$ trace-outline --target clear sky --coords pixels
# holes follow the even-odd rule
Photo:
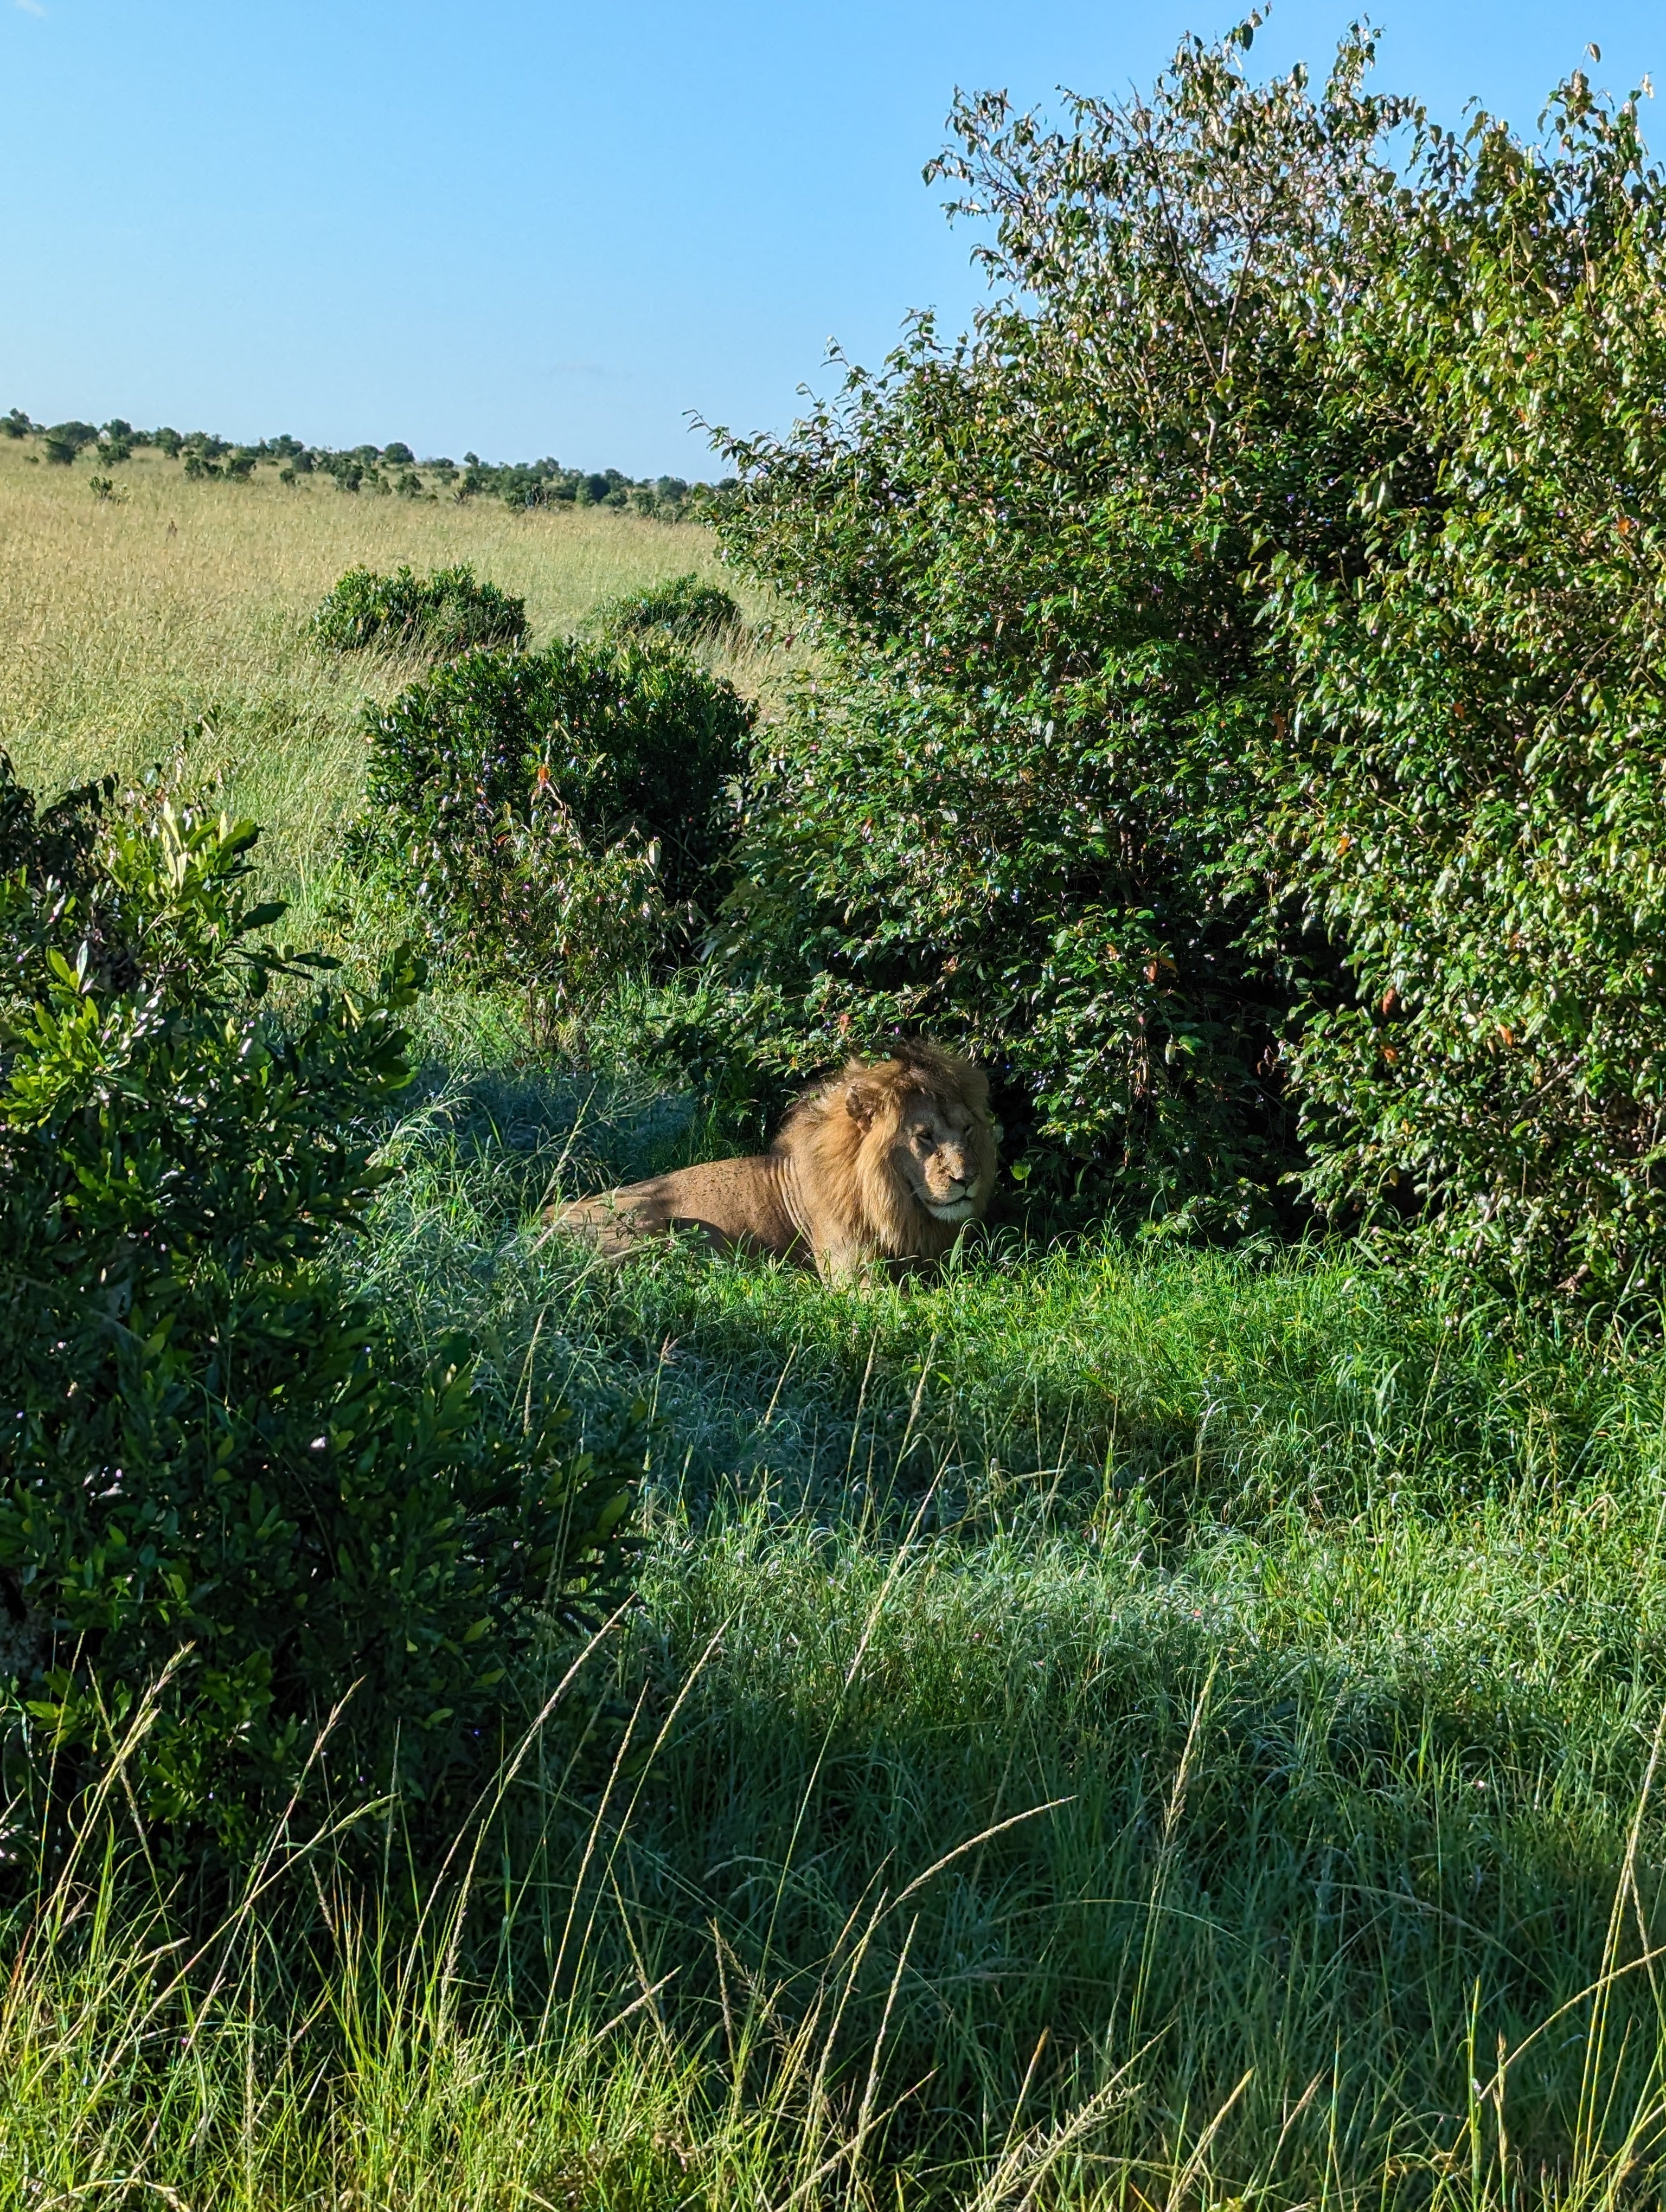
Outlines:
[[[1186,27],[1216,34],[1244,9],[1145,0],[0,0],[0,401],[45,419],[112,416],[250,438],[286,430],[318,443],[405,441],[424,452],[697,475],[710,464],[684,411],[747,428],[785,426],[801,383],[821,384],[827,339],[871,362],[888,349],[907,310],[932,304],[958,324],[978,297],[965,232],[951,230],[921,179],[956,87],[1004,87],[1025,105],[1048,105],[1057,85],[1099,93],[1147,83]],[[1380,80],[1455,119],[1468,95],[1529,126],[1550,84],[1600,44],[1599,82],[1623,93],[1651,70],[1666,83],[1666,5],[1620,0],[1383,0]],[[1354,7],[1282,0],[1254,46],[1255,64],[1323,64]]]

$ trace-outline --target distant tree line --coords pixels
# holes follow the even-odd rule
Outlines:
[[[592,471],[567,467],[550,456],[531,462],[490,464],[468,452],[460,464],[444,455],[419,460],[410,447],[398,440],[381,448],[367,443],[348,450],[310,446],[287,434],[242,445],[200,430],[182,434],[169,426],[143,431],[118,416],[100,426],[76,420],[42,425],[15,407],[0,420],[0,430],[11,439],[37,439],[46,463],[68,466],[89,447],[103,468],[126,463],[137,448],[149,447],[182,463],[185,476],[197,479],[247,482],[258,465],[276,467],[281,482],[293,484],[313,476],[330,479],[339,491],[457,501],[489,495],[521,510],[552,506],[606,507],[663,520],[696,520],[723,500],[732,485],[692,483],[672,475],[632,479],[616,469]]]

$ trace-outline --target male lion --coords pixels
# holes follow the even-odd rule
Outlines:
[[[697,1229],[717,1250],[770,1255],[815,1267],[829,1285],[856,1280],[878,1262],[936,1260],[948,1249],[965,1222],[982,1216],[994,1188],[997,1157],[985,1076],[969,1060],[927,1042],[898,1042],[891,1058],[875,1066],[853,1060],[793,1107],[768,1154],[690,1167],[546,1212],[550,1226],[581,1235],[609,1259],[622,1258],[655,1236],[682,1227]]]

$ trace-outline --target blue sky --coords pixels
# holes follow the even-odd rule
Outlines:
[[[1185,28],[1219,33],[1242,9],[1084,0],[0,0],[0,408],[259,435],[285,429],[319,443],[407,441],[419,450],[695,474],[709,465],[684,410],[747,428],[787,423],[800,383],[818,384],[828,338],[873,362],[916,306],[963,322],[979,295],[966,248],[921,179],[956,87],[1003,86],[1025,104],[1048,105],[1056,85],[1102,93],[1149,82]],[[1379,0],[1382,85],[1414,92],[1453,118],[1468,94],[1529,125],[1549,85],[1598,42],[1601,83],[1624,92],[1651,70],[1666,82],[1666,7],[1489,0]],[[1353,8],[1285,0],[1255,43],[1256,65],[1325,60]]]

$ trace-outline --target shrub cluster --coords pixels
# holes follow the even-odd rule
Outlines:
[[[380,645],[424,650],[435,658],[448,658],[477,647],[520,647],[527,633],[525,600],[477,579],[471,565],[464,563],[419,578],[405,565],[391,576],[382,576],[362,567],[348,571],[336,583],[313,617],[313,635],[321,646],[341,653]]]
[[[1666,1264],[1666,970],[1661,547],[1666,541],[1665,189],[1641,146],[1635,104],[1603,105],[1580,76],[1562,88],[1536,147],[1483,116],[1456,138],[1407,103],[1368,94],[1369,39],[1351,34],[1325,87],[1244,76],[1252,22],[1216,47],[1188,41],[1148,100],[1079,103],[1059,133],[988,97],[958,107],[957,149],[939,167],[992,228],[996,300],[956,343],[923,320],[877,377],[859,372],[784,440],[727,440],[745,492],[721,522],[733,556],[800,604],[824,646],[824,668],[760,751],[724,940],[731,976],[781,1025],[781,1057],[815,1058],[905,1018],[964,1036],[1000,1068],[1007,1117],[1040,1180],[1144,1212],[1252,1216],[1278,1203],[1282,1176],[1329,1221],[1412,1218],[1455,1253],[1539,1281],[1619,1290]]]
[[[506,974],[524,988],[540,1022],[588,1004],[617,975],[684,957],[696,928],[720,899],[733,817],[733,785],[744,761],[753,713],[732,686],[663,644],[567,640],[534,653],[472,651],[409,689],[372,720],[368,814],[352,842],[356,860],[416,912],[435,956],[460,975],[489,978]]]
[[[158,1850],[243,1851],[307,1783],[302,1819],[355,1807],[397,1784],[407,1805],[444,1808],[495,1767],[519,1668],[562,1623],[611,1601],[622,1579],[633,1451],[629,1425],[594,1455],[577,1448],[561,1408],[527,1401],[510,1423],[483,1396],[471,1346],[459,1338],[418,1361],[326,1265],[328,1241],[358,1222],[382,1175],[374,1163],[378,1115],[409,1077],[400,1016],[420,979],[400,960],[368,997],[320,988],[313,961],[274,950],[264,933],[283,912],[250,895],[251,829],[155,796],[115,805],[107,784],[39,811],[0,759],[0,1238],[7,1255],[0,1316],[0,1749],[5,1756],[8,1856],[53,1829],[46,1788],[64,1805],[93,1760],[143,1720],[124,1779]],[[280,1021],[264,1009],[271,975],[285,972],[291,1011]]]
[[[603,639],[660,638],[691,647],[727,636],[738,637],[742,627],[741,611],[731,594],[690,573],[605,603],[591,617],[591,628]]]

